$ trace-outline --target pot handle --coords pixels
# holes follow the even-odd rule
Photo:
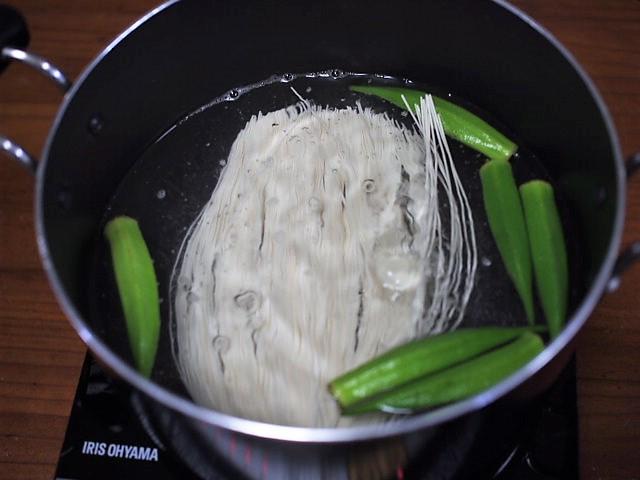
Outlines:
[[[52,63],[41,57],[25,50],[29,42],[30,37],[26,22],[23,17],[17,10],[5,5],[0,5],[0,73],[7,67],[10,61],[14,60],[24,63],[37,70],[52,80],[65,92],[71,87],[71,83],[61,70]],[[34,174],[37,168],[37,162],[34,157],[16,143],[0,133],[0,150],[5,152]]]
[[[607,292],[613,292],[619,288],[621,281],[621,277],[624,272],[640,259],[640,241],[635,241],[629,246],[619,255],[614,267],[612,275],[607,285]],[[626,163],[626,168],[627,180],[640,169],[640,152],[637,152],[628,159]]]

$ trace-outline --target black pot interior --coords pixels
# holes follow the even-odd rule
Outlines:
[[[395,3],[392,9],[387,1],[302,3],[246,1],[241,3],[186,1],[171,5],[131,33],[97,64],[74,94],[53,137],[45,167],[41,195],[43,223],[51,259],[69,299],[95,333],[120,355],[129,358],[112,277],[94,274],[106,260],[100,226],[113,195],[130,199],[123,206],[116,199],[113,212],[143,215],[141,230],[153,232],[147,239],[159,271],[164,315],[168,308],[168,279],[182,235],[216,185],[219,158],[225,158],[229,144],[211,142],[209,135],[227,130],[231,142],[247,118],[236,114],[236,125],[199,117],[171,143],[154,143],[158,136],[186,114],[235,87],[263,80],[274,74],[313,72],[330,69],[383,74],[414,80],[472,102],[519,139],[527,158],[537,159],[535,169],[523,169],[523,176],[548,175],[556,184],[561,199],[571,253],[573,308],[582,302],[610,247],[617,205],[617,161],[607,125],[590,90],[574,68],[549,40],[500,4],[470,0]],[[154,380],[181,392],[170,351],[168,328],[164,328]],[[278,109],[296,100],[284,86],[275,105]],[[187,161],[208,170],[210,180],[202,181],[202,170],[183,167]],[[167,219],[166,204],[172,201],[184,204]],[[506,283],[494,289],[497,302],[503,289],[511,287]],[[165,159],[154,164],[154,151]],[[144,179],[140,182],[123,181],[124,177]],[[146,182],[144,189],[132,188]]]

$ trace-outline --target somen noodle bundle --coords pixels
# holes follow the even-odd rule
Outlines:
[[[411,131],[386,116],[361,107],[334,110],[305,103],[252,118],[236,138],[215,190],[186,236],[174,273],[175,302],[173,311],[175,356],[182,377],[195,402],[230,414],[277,424],[326,427],[348,425],[355,420],[342,418],[326,387],[331,378],[397,345],[424,334],[454,328],[462,318],[473,284],[477,260],[472,216],[430,97],[425,100],[415,116],[418,132]]]

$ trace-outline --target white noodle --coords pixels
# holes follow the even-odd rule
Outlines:
[[[175,299],[174,308],[176,360],[184,382],[196,402],[237,416],[281,424],[307,426],[349,425],[353,420],[342,418],[327,390],[328,380],[421,333],[455,326],[463,315],[475,272],[475,239],[470,211],[444,139],[438,132],[439,118],[423,106],[416,120],[424,137],[410,132],[385,116],[360,107],[333,110],[316,107],[305,101],[297,106],[253,117],[237,137],[213,194],[187,234],[174,273]],[[451,227],[445,242],[439,211],[438,182],[447,193]],[[417,304],[424,313],[416,317]]]
[[[426,172],[425,189],[430,199],[426,205],[440,205],[438,182],[442,188],[446,197],[445,201],[449,212],[449,224],[448,233],[443,227],[439,209],[427,209],[416,219],[423,233],[421,258],[424,263],[425,274],[417,295],[415,312],[419,337],[427,332],[438,333],[456,328],[463,318],[474,284],[477,267],[477,249],[472,212],[453,160],[440,118],[436,111],[431,95],[426,95],[414,113],[403,96],[403,100],[424,139],[426,155]],[[426,297],[432,301],[425,306],[424,297],[426,288],[432,292]],[[430,272],[435,262],[436,272]]]

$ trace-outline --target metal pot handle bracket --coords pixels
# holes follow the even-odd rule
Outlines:
[[[27,25],[22,15],[14,9],[5,5],[0,5],[0,73],[6,68],[10,61],[15,60],[23,63],[37,70],[52,80],[65,92],[71,87],[71,83],[61,70],[52,63],[41,57],[25,50],[29,42],[30,38]],[[4,135],[0,134],[0,150],[4,151],[33,173],[37,170],[37,160],[19,145]]]
[[[640,259],[640,241],[634,241],[620,253],[614,267],[612,275],[607,285],[607,291],[612,292],[616,291],[620,285],[622,274],[630,267]],[[639,170],[640,170],[640,152],[636,152],[626,161],[626,172],[627,180]]]

